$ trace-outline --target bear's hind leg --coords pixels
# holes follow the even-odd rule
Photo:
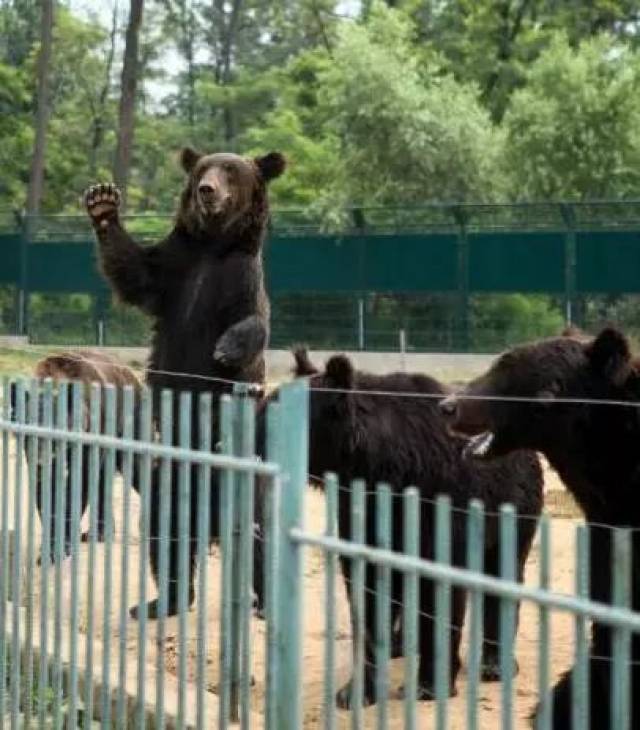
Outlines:
[[[166,616],[177,615],[180,605],[180,593],[184,588],[183,580],[188,581],[186,609],[192,606],[195,598],[194,580],[196,548],[197,542],[195,535],[190,534],[180,540],[180,488],[178,476],[179,468],[175,465],[171,472],[170,497],[168,508],[168,530],[163,534],[161,522],[161,485],[160,470],[157,466],[152,469],[151,492],[152,498],[150,508],[150,536],[149,555],[153,577],[158,590],[162,590],[161,581],[161,562],[165,559],[167,567],[167,582],[164,588],[166,592]],[[186,538],[189,563],[187,573],[181,579],[181,542]],[[146,607],[148,619],[156,619],[160,614],[160,601],[159,597],[149,602]],[[130,615],[135,619],[139,618],[140,606],[135,606],[130,609]],[[190,514],[197,513],[197,505],[192,502],[190,506]],[[191,515],[187,515],[188,530],[192,521]]]

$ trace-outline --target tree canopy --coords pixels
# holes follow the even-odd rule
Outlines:
[[[148,0],[140,32],[134,142],[129,180],[129,208],[133,211],[166,211],[173,206],[180,178],[175,159],[181,144],[251,153],[278,147],[291,158],[290,172],[273,189],[278,205],[319,208],[337,217],[348,204],[395,204],[453,200],[578,199],[638,196],[640,137],[638,9],[632,0],[552,3],[547,0],[409,0],[340,3],[334,0],[289,0],[212,3],[201,0]],[[127,7],[105,4],[102,12],[87,17],[72,4],[57,7],[50,74],[51,100],[42,201],[43,212],[73,212],[79,192],[92,178],[112,176],[115,162]],[[33,0],[8,0],[0,5],[0,208],[25,206],[34,136],[39,5]]]

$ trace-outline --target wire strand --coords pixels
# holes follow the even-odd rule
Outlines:
[[[380,397],[401,398],[410,398],[430,400],[441,400],[450,395],[454,395],[461,400],[478,401],[523,403],[552,405],[556,404],[614,406],[633,408],[640,408],[640,401],[632,401],[613,399],[583,398],[570,398],[558,396],[543,400],[534,396],[474,395],[462,393],[428,393],[421,391],[409,391],[374,389],[357,389],[310,387],[309,392],[347,394]],[[170,371],[146,367],[145,372],[180,379],[200,380],[204,382],[215,382],[230,385],[258,385],[275,388],[286,384],[281,381],[243,381],[220,377],[177,371]],[[104,366],[104,361],[90,359],[79,354],[76,360]],[[66,350],[44,352],[42,356],[66,354],[74,355]],[[33,354],[32,350],[11,347],[10,349],[24,353]],[[131,367],[123,363],[116,363],[117,367],[127,368]],[[297,380],[309,380],[310,376],[303,376]]]

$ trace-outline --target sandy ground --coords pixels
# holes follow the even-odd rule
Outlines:
[[[111,558],[106,564],[103,545],[95,546],[96,571],[88,576],[89,547],[81,546],[79,588],[80,596],[79,623],[81,631],[87,632],[89,614],[93,609],[95,638],[110,640],[110,661],[119,662],[122,637],[131,672],[139,653],[139,624],[127,617],[126,636],[121,636],[118,618],[121,601],[128,606],[138,602],[140,581],[137,494],[131,494],[131,539],[124,557],[122,541],[123,488],[118,482],[115,489],[116,539]],[[303,651],[304,727],[320,728],[323,718],[324,577],[323,556],[317,551],[308,549],[305,559],[304,577],[305,623]],[[546,480],[550,508],[555,517],[552,521],[552,589],[572,593],[573,582],[574,525],[578,520],[555,476],[548,471]],[[522,610],[516,648],[520,671],[515,681],[514,710],[517,728],[529,727],[526,718],[537,702],[538,615],[535,606],[525,605]],[[206,566],[208,582],[206,605],[208,641],[207,656],[207,691],[215,692],[218,684],[219,594],[219,557],[214,547]],[[573,623],[569,615],[552,616],[551,629],[552,633],[551,681],[555,680],[572,662]],[[338,633],[336,650],[337,684],[341,685],[349,676],[351,647],[347,605],[343,587],[339,580],[337,613]],[[264,697],[265,638],[264,623],[256,619],[252,622],[253,672],[256,682],[252,690],[253,710],[262,713]],[[500,726],[501,683],[484,683],[480,685],[478,709],[481,728],[492,729]],[[403,680],[403,660],[392,661],[391,673],[390,728],[403,727],[403,704],[397,695]],[[311,490],[307,493],[306,512],[307,528],[320,533],[324,526],[324,497],[319,491]],[[164,647],[164,664],[166,671],[176,673],[178,664],[178,621],[170,618],[166,624],[166,643]],[[458,695],[449,702],[449,728],[465,728],[466,700],[464,670],[458,680]],[[187,665],[189,680],[196,678],[196,623],[199,609],[197,605],[187,616]],[[66,560],[62,568],[61,598],[63,621],[71,621],[71,560]],[[539,555],[537,540],[527,564],[526,581],[534,586],[538,581]],[[435,708],[434,703],[423,702],[418,705],[419,727],[430,727]],[[157,659],[156,622],[150,622],[148,628],[151,639],[144,643],[147,660]],[[110,601],[105,599],[104,586],[105,569],[111,569],[113,588]],[[41,572],[37,567],[35,595],[37,613],[43,588]],[[375,707],[365,710],[365,727],[376,727]],[[50,612],[55,597],[53,570],[47,580]],[[350,726],[350,713],[339,711],[337,715],[339,728]],[[154,584],[147,575],[146,588],[148,598],[155,596]],[[94,610],[88,603],[90,585],[95,597]],[[128,567],[127,580],[123,580],[123,556]],[[9,522],[14,522],[10,509]],[[12,467],[16,457],[11,454]]]

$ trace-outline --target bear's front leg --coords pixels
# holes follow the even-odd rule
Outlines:
[[[83,201],[97,235],[99,243],[99,258],[101,269],[115,291],[124,302],[139,307],[149,314],[156,314],[158,302],[158,283],[161,279],[159,268],[159,259],[156,247],[146,250],[137,245],[121,225],[118,214],[121,201],[121,193],[113,183],[100,183],[90,187],[84,192]]]
[[[260,315],[252,315],[242,320],[230,327],[218,338],[213,356],[214,361],[226,367],[240,368],[251,363],[266,347],[268,335],[266,323]]]

